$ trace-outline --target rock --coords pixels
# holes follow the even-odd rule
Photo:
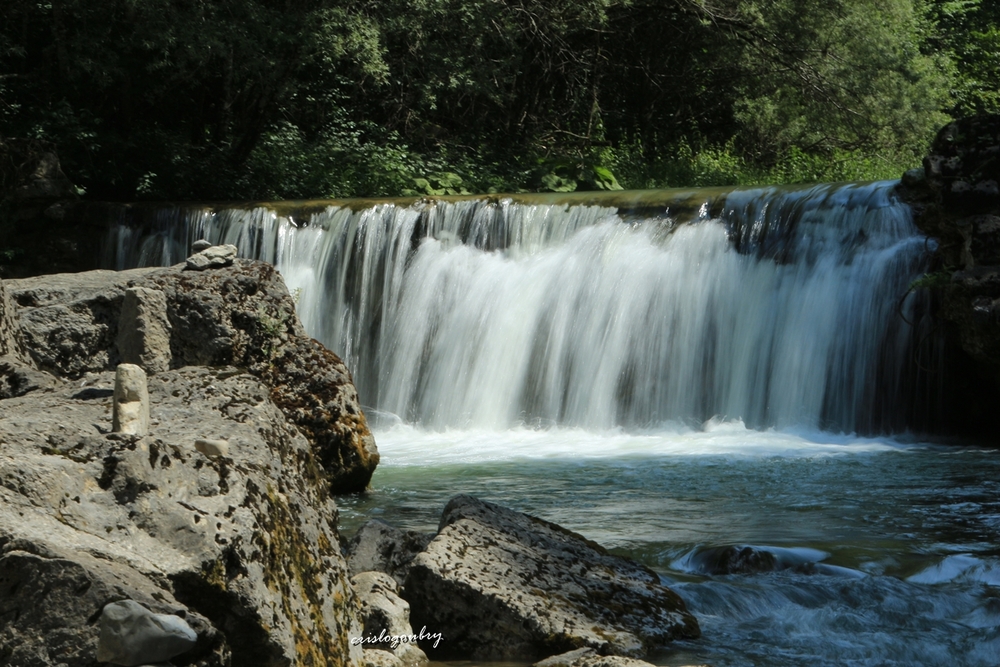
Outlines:
[[[219,246],[211,246],[192,255],[186,261],[186,268],[190,270],[194,270],[198,271],[213,268],[220,268],[232,265],[237,256],[238,249],[235,245],[228,244]]]
[[[403,663],[392,653],[386,650],[374,649],[364,649],[362,663],[363,667],[403,667]]]
[[[267,263],[236,260],[232,266],[210,271],[185,271],[181,265],[165,269],[141,269],[119,272],[103,271],[45,276],[4,282],[18,307],[20,330],[36,366],[59,377],[74,379],[117,367],[123,356],[118,344],[126,291],[139,288],[134,294],[162,293],[166,303],[170,357],[168,367],[234,365],[248,369],[271,387],[273,400],[312,443],[335,494],[365,490],[380,458],[348,370],[337,356],[306,335],[294,311],[295,304],[275,268]],[[158,344],[148,349],[166,350]]]
[[[403,585],[411,563],[417,554],[424,549],[434,536],[410,531],[403,531],[379,520],[371,520],[363,524],[348,544],[346,550],[348,566],[352,575],[369,571],[378,571],[391,575],[399,585]]]
[[[213,243],[205,239],[199,239],[194,242],[191,247],[193,253],[199,253],[213,246]]]
[[[175,615],[155,614],[133,600],[123,600],[105,605],[100,618],[100,634],[96,660],[126,667],[163,662],[192,649],[197,644],[197,635],[183,619]]]
[[[141,436],[146,435],[149,430],[149,397],[147,387],[147,378],[141,367],[131,364],[119,364],[115,379],[112,432]]]
[[[378,649],[389,651],[404,665],[411,666],[427,663],[427,657],[417,644],[409,618],[409,604],[398,595],[398,587],[396,581],[386,573],[375,571],[358,573],[351,578],[352,586],[359,598],[361,606],[361,617],[364,628],[363,637],[367,640],[387,636],[393,639],[383,642],[364,642],[365,650]]]
[[[229,445],[227,440],[220,440],[197,439],[195,442],[195,449],[200,452],[209,457],[226,457],[229,453]]]
[[[61,384],[60,380],[49,374],[35,369],[18,358],[11,356],[0,356],[0,399],[21,396],[31,391],[54,388]]]
[[[457,496],[448,503],[441,518],[439,533],[413,561],[403,591],[410,604],[413,625],[445,634],[440,650],[430,655],[448,655],[487,660],[532,659],[581,647],[593,647],[600,652],[639,657],[667,646],[673,639],[699,637],[698,624],[677,595],[662,585],[657,574],[632,560],[612,555],[595,543],[554,524],[466,496]]]
[[[780,564],[774,553],[748,546],[727,546],[700,550],[693,560],[699,572],[710,575],[747,574],[774,571],[780,569]]]
[[[337,510],[310,444],[270,399],[270,388],[247,370],[225,366],[176,368],[148,377],[153,432],[145,437],[106,432],[107,416],[112,408],[113,373],[86,375],[87,389],[76,383],[5,400],[0,412],[0,572],[0,663],[41,667],[93,667],[98,636],[97,618],[106,603],[128,598],[159,614],[181,614],[198,634],[198,644],[179,664],[218,667],[232,665],[361,664],[362,647],[350,645],[349,638],[362,635],[357,599],[348,582],[347,567],[338,547]],[[206,433],[219,434],[232,443],[230,458],[207,458],[192,451],[191,444]]]
[[[129,596],[158,613],[172,613],[185,609],[170,593],[133,568],[119,562],[92,556],[84,549],[62,549],[37,535],[27,539],[12,538],[7,528],[7,512],[0,512],[0,618],[0,659],[7,665],[82,667],[94,665],[100,630],[96,621],[107,602]],[[191,610],[186,610],[186,621],[198,634],[198,643],[188,655],[194,662],[209,667],[221,667],[229,664],[229,656],[221,636],[205,617]],[[57,541],[61,539],[58,528],[48,527],[51,536]],[[19,509],[29,518],[36,518],[23,506]],[[42,534],[47,526],[42,526],[37,532]]]
[[[141,366],[148,373],[154,373],[166,370],[170,367],[171,356],[170,347],[170,324],[167,318],[167,306],[166,297],[163,291],[136,286],[125,289],[118,326],[118,332],[116,342],[122,362]]]
[[[15,306],[9,297],[3,281],[0,281],[0,357],[9,356],[19,359],[24,359],[24,354],[20,338],[20,327],[16,317]]]
[[[652,667],[651,663],[632,658],[613,655],[604,656],[599,654],[592,648],[581,648],[548,658],[535,663],[531,667]],[[686,666],[689,667],[709,667],[705,665],[699,666]]]

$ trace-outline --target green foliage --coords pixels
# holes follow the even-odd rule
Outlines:
[[[893,177],[918,161],[935,129],[952,113],[996,111],[1000,102],[1000,8],[988,0],[495,0],[66,0],[48,3],[7,0],[0,5],[0,135],[55,142],[65,170],[91,197],[122,199],[268,199],[540,190],[559,191]]]

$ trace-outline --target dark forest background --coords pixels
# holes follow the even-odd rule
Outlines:
[[[0,137],[54,144],[66,172],[88,199],[268,199],[537,190],[603,189],[893,178],[920,161],[935,130],[954,116],[1000,111],[1000,0],[365,0],[4,0],[0,5]]]

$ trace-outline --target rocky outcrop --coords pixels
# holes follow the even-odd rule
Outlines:
[[[346,547],[346,555],[349,569],[352,575],[369,571],[377,571],[391,575],[400,586],[404,584],[411,565],[417,554],[424,550],[434,536],[413,531],[404,531],[379,520],[371,520],[363,524]]]
[[[273,401],[308,438],[335,494],[366,489],[379,457],[347,368],[337,356],[305,334],[281,277],[270,264],[237,259],[230,267],[191,271],[179,266],[163,269],[139,269],[121,272],[97,271],[80,274],[58,274],[5,282],[20,311],[20,331],[36,367],[59,377],[73,379],[88,373],[111,370],[124,361],[141,364],[150,374],[170,367],[234,365],[248,370],[267,384]]]
[[[441,520],[439,533],[412,562],[403,592],[410,604],[413,626],[444,634],[437,652],[427,651],[432,658],[441,655],[488,660],[532,659],[589,646],[604,654],[642,657],[676,639],[699,636],[698,624],[675,593],[662,585],[656,573],[631,560],[612,555],[598,545],[560,526],[467,496],[459,496],[448,502]]]
[[[925,233],[938,240],[935,268],[915,284],[915,288],[933,290],[938,304],[936,315],[949,324],[960,347],[972,362],[964,373],[971,379],[961,381],[964,398],[956,402],[970,411],[969,419],[991,423],[995,398],[1000,397],[1000,184],[1000,116],[982,116],[958,120],[940,129],[922,168],[905,173],[899,188],[900,196],[912,206],[916,225]]]
[[[131,598],[156,613],[181,614],[198,634],[198,646],[174,660],[175,665],[343,665],[360,662],[361,652],[348,638],[360,635],[357,601],[348,583],[346,565],[337,546],[337,512],[310,444],[269,398],[270,388],[244,369],[225,367],[185,367],[149,376],[150,428],[147,437],[111,433],[113,372],[88,374],[75,383],[2,401],[0,428],[0,663],[81,667],[94,665],[100,613],[107,603]],[[225,438],[230,444],[227,457],[208,457],[194,447],[199,438]]]

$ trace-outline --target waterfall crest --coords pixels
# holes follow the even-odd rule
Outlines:
[[[507,428],[515,425],[645,429],[671,422],[699,423],[714,417],[741,421],[754,428],[797,426],[859,432],[904,429],[910,413],[933,404],[934,343],[928,343],[926,310],[908,287],[925,269],[926,241],[913,226],[908,209],[894,200],[889,183],[789,189],[764,188],[709,195],[690,214],[671,213],[671,202],[631,209],[617,201],[576,205],[503,199],[389,203],[353,208],[333,202],[311,213],[280,215],[270,208],[166,209],[144,225],[123,223],[112,232],[117,268],[179,262],[197,237],[239,246],[241,255],[274,262],[295,296],[305,328],[346,360],[365,404],[428,428]]]

